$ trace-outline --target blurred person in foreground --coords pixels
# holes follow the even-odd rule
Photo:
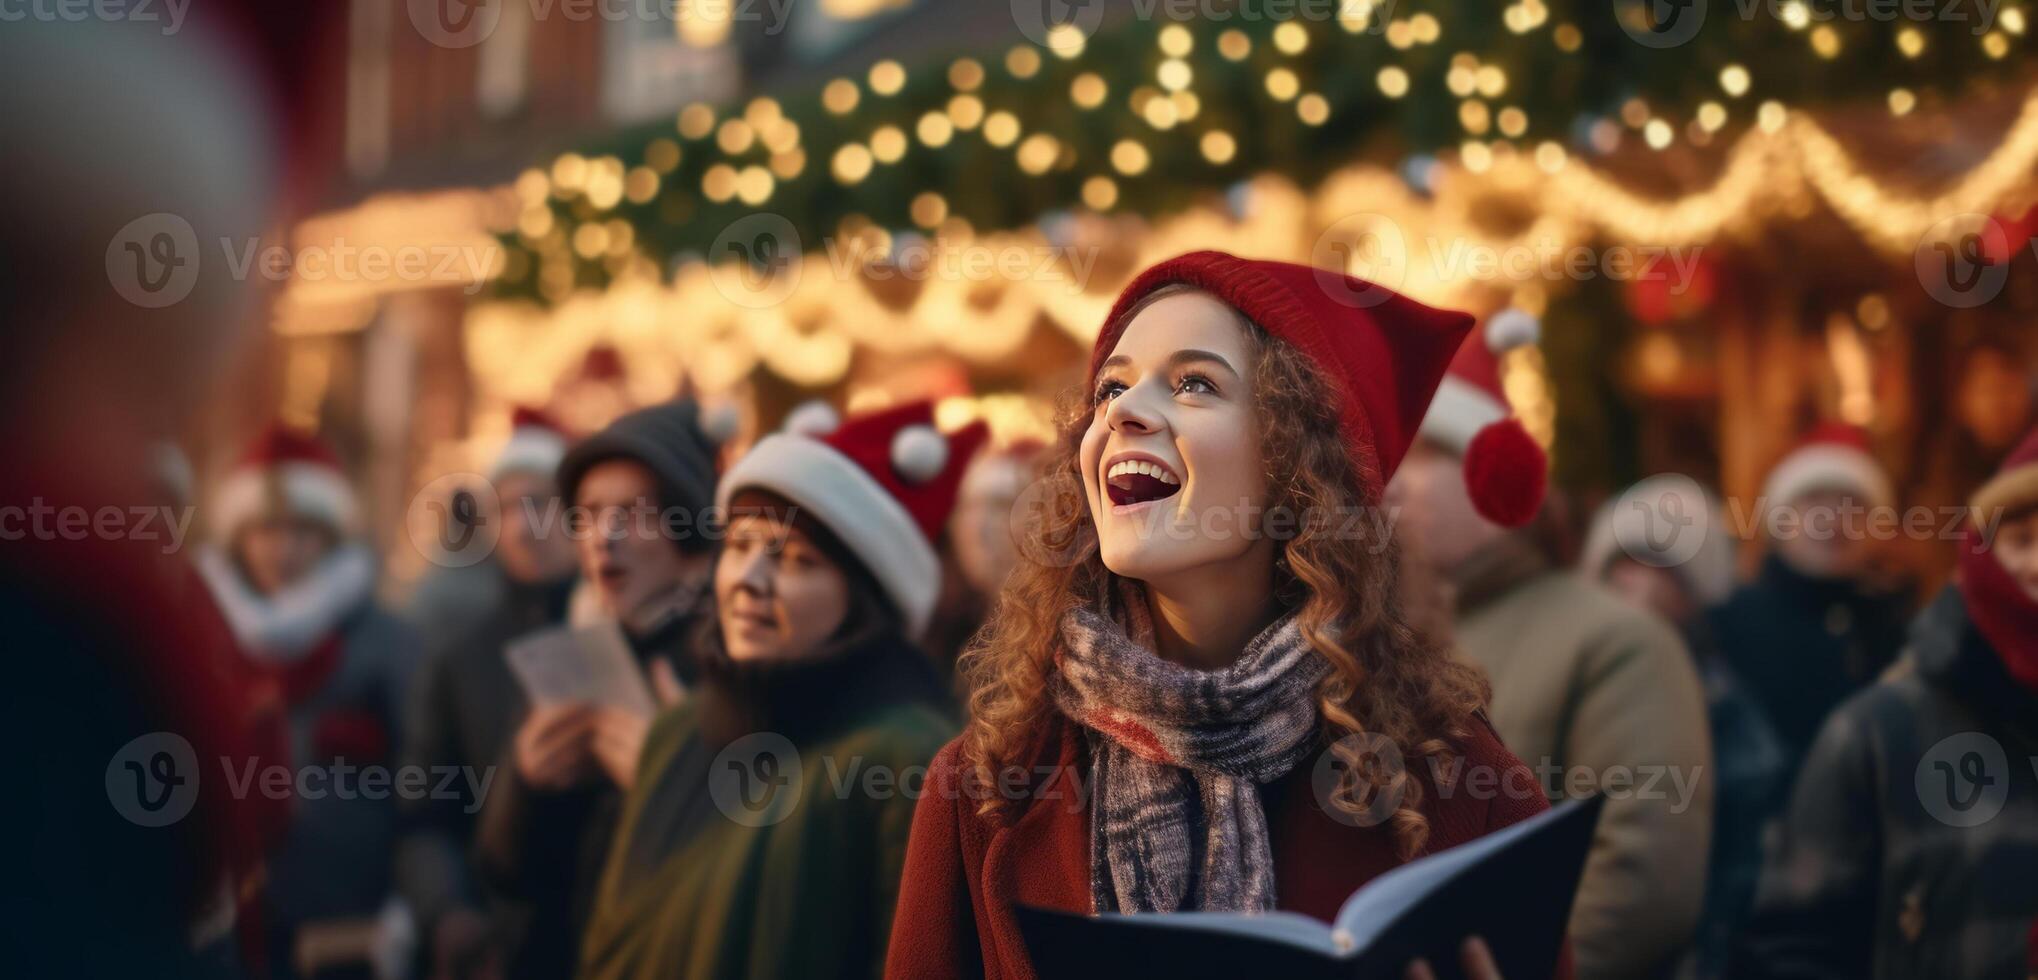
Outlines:
[[[511,434],[487,474],[497,503],[499,534],[489,560],[498,570],[505,587],[491,611],[445,647],[431,652],[417,680],[403,762],[432,771],[488,772],[497,766],[527,710],[526,698],[505,657],[505,645],[526,633],[565,621],[579,562],[555,477],[570,442],[562,427],[539,411],[519,407],[513,414]],[[483,801],[466,790],[488,785],[489,779],[462,779],[456,795],[439,794],[406,803],[408,823],[398,862],[399,884],[417,923],[427,976],[497,975],[519,910],[486,893],[469,868],[477,813]]]
[[[248,241],[290,221],[317,177],[310,79],[329,69],[345,12],[336,6],[225,1],[193,6],[173,38],[159,20],[33,17],[0,29],[0,125],[12,135],[0,188],[0,308],[0,532],[0,634],[6,637],[10,676],[0,697],[0,736],[18,748],[10,773],[33,797],[4,810],[0,833],[18,845],[10,871],[21,892],[0,932],[0,959],[17,976],[222,976],[257,967],[238,952],[261,953],[250,898],[260,894],[262,858],[281,825],[282,806],[258,794],[232,794],[220,764],[283,762],[280,704],[250,667],[182,550],[189,508],[161,509],[149,474],[152,442],[178,437],[248,329],[263,320],[256,290],[218,262],[165,268],[197,242]],[[91,525],[107,509],[125,516],[119,527]],[[156,213],[182,219],[194,235],[168,221],[134,223]]]
[[[1713,616],[1718,647],[1781,738],[1785,754],[1785,791],[1825,718],[1847,696],[1871,682],[1892,662],[1902,643],[1909,600],[1901,592],[1882,583],[1871,561],[1870,515],[1894,506],[1895,494],[1887,475],[1870,453],[1865,432],[1831,422],[1814,428],[1767,476],[1757,513],[1771,544],[1756,578],[1738,588]]]
[[[1655,613],[1677,628],[1685,639],[1704,687],[1715,762],[1715,816],[1703,911],[1696,929],[1690,975],[1702,978],[1721,977],[1752,900],[1762,860],[1763,831],[1776,807],[1784,762],[1780,741],[1719,652],[1707,616],[1731,591],[1734,555],[1728,528],[1715,499],[1691,479],[1675,474],[1646,478],[1603,506],[1594,519],[1579,560],[1580,571],[1635,607]]]
[[[914,819],[886,971],[890,978],[1029,978],[1035,971],[1015,917],[1022,904],[1080,913],[1295,912],[1329,922],[1352,891],[1414,860],[1526,820],[1549,808],[1529,769],[1505,749],[1483,713],[1483,678],[1403,618],[1395,530],[1380,518],[1380,497],[1470,320],[1336,272],[1199,250],[1151,266],[1123,290],[1103,324],[1088,361],[1088,396],[1067,405],[1015,568],[988,625],[962,663],[972,686],[970,722],[934,759]],[[1490,980],[1494,969],[1478,937],[1465,936],[1462,975]],[[1565,954],[1547,975],[1570,976]],[[1434,976],[1419,959],[1405,975]],[[1478,780],[1493,791],[1456,792]]]
[[[557,471],[558,492],[571,503],[566,523],[578,546],[581,577],[590,583],[602,614],[614,618],[658,701],[677,703],[696,673],[687,646],[698,619],[709,609],[708,586],[714,560],[712,535],[707,523],[715,487],[715,443],[703,429],[697,405],[680,399],[622,416],[566,453]],[[570,977],[625,794],[634,782],[649,720],[617,708],[571,704],[534,706],[515,728],[504,764],[483,804],[477,831],[476,863],[486,885],[529,907],[527,921],[507,961],[510,977]]]
[[[1608,797],[1572,912],[1569,931],[1581,980],[1650,976],[1685,952],[1699,915],[1712,821],[1714,776],[1702,687],[1685,646],[1669,626],[1554,564],[1535,535],[1545,476],[1541,451],[1512,416],[1500,384],[1498,356],[1535,337],[1535,321],[1519,311],[1502,311],[1458,351],[1390,492],[1388,503],[1452,593],[1455,641],[1464,657],[1484,668],[1492,683],[1492,719],[1506,745],[1540,775],[1544,791],[1559,799],[1602,790]]]
[[[291,762],[300,771],[330,771],[326,787],[299,779],[309,789],[292,801],[290,830],[270,863],[266,925],[271,965],[281,976],[314,971],[320,963],[359,962],[372,955],[372,948],[344,937],[370,935],[359,927],[377,917],[392,893],[391,871],[397,828],[397,804],[385,793],[377,797],[349,785],[346,768],[390,767],[400,734],[407,685],[421,653],[415,633],[375,602],[376,559],[361,536],[359,507],[337,454],[317,438],[276,424],[260,435],[215,492],[207,518],[220,547],[201,551],[198,565],[245,653],[280,686],[288,713]]]
[[[956,729],[943,679],[911,639],[928,628],[941,587],[935,543],[951,511],[964,469],[985,434],[981,423],[945,436],[936,431],[931,403],[919,402],[851,420],[829,433],[782,433],[764,439],[723,478],[717,497],[728,522],[713,581],[718,618],[695,647],[701,677],[690,698],[655,722],[608,861],[579,972],[584,978],[805,978],[878,976],[883,966],[920,770]],[[856,781],[846,794],[836,787],[845,775]]]
[[[2024,980],[2038,930],[2038,744],[2038,431],[2033,431],[1971,499],[1970,523],[1959,543],[1957,578],[1913,622],[1905,656],[1883,680],[1847,699],[1824,724],[1805,761],[1763,878],[1735,977]]]

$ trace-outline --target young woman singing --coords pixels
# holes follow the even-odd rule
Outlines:
[[[1471,321],[1336,273],[1199,251],[1147,269],[1119,298],[1092,351],[1089,402],[1066,419],[1021,548],[1025,556],[963,668],[972,684],[970,725],[937,756],[916,813],[887,971],[894,978],[1033,975],[1013,914],[1018,903],[1082,912],[1299,911],[1327,921],[1358,886],[1409,859],[1471,839],[1547,808],[1534,776],[1504,748],[1481,713],[1484,681],[1410,626],[1397,600],[1398,553],[1378,501]],[[1473,794],[1453,778],[1480,769],[1505,790]]]

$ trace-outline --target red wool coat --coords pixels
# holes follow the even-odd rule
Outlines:
[[[888,980],[983,978],[987,980],[1030,980],[1034,976],[1014,914],[1015,903],[1088,913],[1094,910],[1089,888],[1089,806],[1079,787],[1087,774],[1087,752],[1077,727],[1059,718],[1034,755],[1032,792],[1016,820],[1000,821],[975,812],[984,791],[972,789],[954,740],[934,758],[913,821],[886,968]],[[1263,788],[1275,864],[1279,907],[1330,921],[1351,892],[1400,863],[1389,826],[1356,828],[1332,819],[1315,800],[1310,764]],[[1483,719],[1462,749],[1465,774],[1481,767],[1499,775],[1459,780],[1449,799],[1440,798],[1426,765],[1415,766],[1431,826],[1425,854],[1460,844],[1549,808],[1531,771],[1504,746]],[[1568,947],[1557,975],[1570,975]],[[1517,788],[1517,792],[1493,791],[1494,785]]]

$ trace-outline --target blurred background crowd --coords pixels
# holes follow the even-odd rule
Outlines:
[[[660,705],[702,685],[785,685],[696,655],[698,593],[740,592],[742,532],[569,534],[539,518],[642,498],[698,513],[771,432],[830,433],[851,457],[912,423],[942,436],[924,486],[886,487],[938,563],[931,579],[900,582],[898,542],[780,513],[799,491],[767,472],[737,497],[851,581],[820,632],[888,665],[798,696],[899,703],[888,750],[931,756],[964,717],[954,666],[1023,548],[1036,465],[1117,290],[1155,260],[1200,247],[1341,269],[1482,321],[1388,498],[1420,620],[1488,673],[1495,727],[1555,797],[1614,791],[1571,920],[1578,976],[2026,977],[2038,974],[2037,476],[2038,90],[2025,3],[1669,5],[1598,0],[1052,3],[934,0],[5,4],[0,103],[10,146],[0,223],[7,581],[0,633],[21,644],[6,724],[30,769],[10,824],[46,913],[6,943],[48,973],[324,976],[812,975],[795,955],[731,949],[675,965],[642,936],[714,929],[756,882],[699,856],[650,898],[627,871],[693,845],[621,828],[688,826],[688,805],[636,786],[646,757],[702,766],[632,711],[531,707],[502,650],[545,626],[615,622]],[[173,773],[104,732],[173,730],[205,757],[416,768],[459,776],[410,800],[206,790],[190,818],[109,811],[119,785]],[[1463,466],[1478,420],[1515,416],[1552,460],[1548,498],[1518,531],[1480,517]],[[829,970],[882,964],[890,906],[849,910]],[[767,730],[769,719],[704,719],[708,732]],[[882,859],[825,874],[881,878]]]

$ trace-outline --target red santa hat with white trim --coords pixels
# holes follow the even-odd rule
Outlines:
[[[1420,438],[1460,455],[1470,499],[1478,513],[1497,524],[1514,528],[1527,523],[1538,512],[1547,490],[1547,456],[1513,414],[1501,382],[1500,359],[1506,352],[1538,342],[1539,324],[1533,315],[1512,307],[1495,314],[1459,348],[1418,429]]]
[[[941,588],[941,566],[934,544],[951,515],[964,471],[989,434],[982,421],[945,435],[936,428],[932,403],[921,401],[850,419],[838,425],[827,405],[813,402],[792,412],[783,431],[762,438],[720,481],[716,504],[725,511],[739,492],[756,488],[781,496],[814,517],[858,556],[899,611],[909,636],[918,637],[930,623]]]
[[[1869,506],[1885,506],[1895,502],[1895,492],[1889,477],[1872,454],[1867,433],[1860,427],[1840,422],[1823,422],[1809,429],[1795,446],[1769,473],[1762,492],[1771,505],[1785,505],[1812,493],[1828,491],[1846,494]]]
[[[509,474],[520,472],[537,472],[549,475],[555,472],[572,441],[566,428],[543,410],[527,406],[516,406],[512,414],[511,433],[496,457],[489,471],[490,479],[499,479]]]
[[[255,439],[214,494],[211,521],[217,537],[229,539],[247,523],[260,518],[282,514],[321,522],[343,537],[357,529],[358,503],[336,451],[315,436],[275,423]]]

